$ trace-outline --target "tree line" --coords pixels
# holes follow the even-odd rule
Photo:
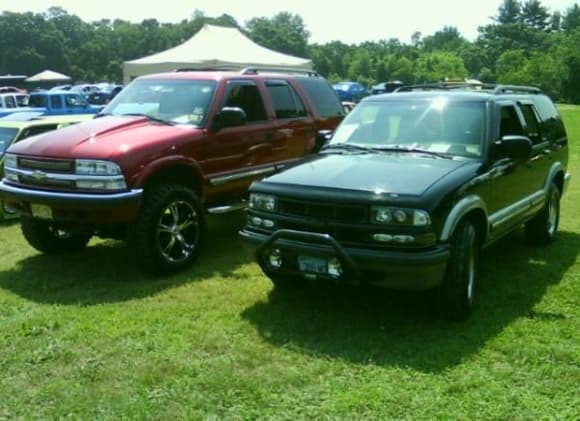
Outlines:
[[[123,62],[159,52],[186,41],[207,23],[238,28],[251,39],[261,45],[285,53],[311,59],[317,71],[333,82],[345,79],[360,81],[368,86],[382,81],[399,80],[407,84],[469,78],[491,83],[521,84],[537,86],[558,101],[580,103],[580,9],[576,2],[565,11],[550,12],[539,0],[503,0],[489,23],[479,27],[476,39],[470,42],[462,36],[456,27],[449,25],[430,35],[415,33],[408,44],[394,38],[351,44],[335,41],[324,44],[309,44],[310,34],[300,16],[283,11],[270,18],[256,17],[241,25],[230,15],[224,14],[218,17],[209,17],[197,9],[190,18],[177,23],[160,23],[155,18],[133,23],[118,19],[87,22],[59,7],[53,7],[42,13],[23,13],[3,12],[0,16],[0,74],[34,74],[47,68],[68,74],[75,80],[94,81],[121,81]]]

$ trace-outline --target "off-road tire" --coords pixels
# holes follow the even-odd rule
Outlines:
[[[473,307],[478,279],[479,256],[480,252],[477,230],[470,220],[464,220],[459,223],[452,236],[450,243],[450,256],[444,279],[439,288],[439,302],[442,315],[448,319],[460,321],[468,317]]]
[[[37,250],[46,254],[63,254],[78,251],[84,249],[92,236],[92,231],[81,227],[73,227],[56,223],[51,221],[22,216],[20,222],[23,235],[29,244]]]
[[[179,271],[192,264],[197,257],[204,235],[204,217],[199,198],[191,189],[179,184],[159,184],[146,189],[141,209],[141,213],[136,223],[129,228],[128,235],[128,242],[131,249],[137,255],[139,263],[145,270],[160,273],[165,273]]]
[[[525,224],[524,231],[526,238],[529,244],[537,246],[541,246],[549,244],[555,239],[558,229],[560,213],[560,200],[561,194],[559,189],[553,182],[548,192],[546,204],[539,214]]]

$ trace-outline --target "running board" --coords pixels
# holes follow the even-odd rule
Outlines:
[[[226,205],[207,208],[207,212],[210,214],[223,214],[241,210],[247,208],[247,201],[242,201],[244,202],[240,202],[233,204]]]

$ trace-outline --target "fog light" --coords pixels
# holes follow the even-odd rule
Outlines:
[[[330,276],[334,277],[338,277],[342,276],[343,272],[343,270],[342,266],[340,262],[337,258],[333,258],[328,261],[327,266],[327,271]]]
[[[262,218],[256,217],[252,217],[250,221],[251,221],[252,225],[259,226],[261,226],[263,221]]]
[[[393,242],[404,244],[411,243],[415,242],[415,238],[413,236],[407,235],[397,235],[393,236]]]
[[[281,253],[279,249],[273,249],[268,256],[268,260],[270,267],[278,269],[282,266],[282,258]]]
[[[266,228],[273,228],[275,224],[274,221],[267,219],[263,219],[262,222],[262,226]]]
[[[393,236],[389,234],[377,233],[375,234],[373,234],[373,238],[375,241],[384,242],[391,242],[393,238]]]

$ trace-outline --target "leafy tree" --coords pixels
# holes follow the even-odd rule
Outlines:
[[[521,18],[520,15],[522,7],[520,1],[516,0],[504,0],[502,4],[498,7],[498,15],[491,19],[500,24],[516,24],[521,22]]]
[[[441,30],[436,32],[432,35],[423,38],[423,47],[425,51],[457,51],[467,43],[466,39],[462,37],[457,28],[453,26],[446,26]]]
[[[378,81],[399,80],[406,84],[411,84],[415,82],[416,78],[414,70],[415,68],[413,61],[404,56],[392,54],[388,56],[384,62],[387,77],[383,79],[377,79]]]
[[[525,67],[527,64],[527,59],[523,50],[508,50],[501,54],[497,61],[496,68],[497,81],[500,83],[511,84],[528,84],[528,78],[525,72]]]
[[[250,19],[246,25],[249,37],[259,44],[280,52],[301,57],[307,57],[307,47],[310,34],[300,16],[291,14],[288,12],[281,12],[270,19],[263,17]]]
[[[432,82],[450,79],[464,79],[467,75],[467,70],[466,70],[462,59],[456,54],[447,52],[436,52],[432,53],[425,53],[417,60],[415,68],[415,75],[420,82]]]
[[[568,8],[562,19],[561,28],[566,32],[572,32],[579,28],[580,28],[580,8],[576,2],[572,7]]]
[[[371,63],[371,58],[370,54],[367,50],[363,49],[358,49],[354,54],[349,66],[347,75],[349,79],[359,81],[364,84],[368,84],[368,80],[373,79],[371,75],[372,70]]]
[[[524,24],[543,31],[549,28],[550,15],[546,7],[542,5],[540,0],[527,0],[522,4],[521,15],[521,19]]]

